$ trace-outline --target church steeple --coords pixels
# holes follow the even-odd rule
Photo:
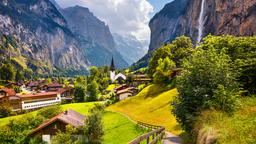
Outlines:
[[[115,66],[113,57],[112,57],[110,69],[110,71],[115,71]]]

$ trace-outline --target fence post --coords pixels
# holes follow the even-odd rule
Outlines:
[[[145,143],[149,144],[150,138],[149,136],[147,139],[147,142]]]

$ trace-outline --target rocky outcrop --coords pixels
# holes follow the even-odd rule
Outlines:
[[[218,35],[228,34],[236,36],[249,36],[256,35],[256,0],[204,0],[204,4],[205,5],[201,5],[203,0],[174,0],[174,1],[165,5],[165,7],[152,18],[149,25],[151,30],[151,37],[149,50],[147,55],[142,58],[135,66],[136,69],[147,65],[150,55],[154,50],[171,41],[177,37],[183,35],[189,36],[193,41],[195,45],[198,41],[199,31],[199,27],[200,13],[202,17],[201,21],[202,25],[202,38],[209,34]]]
[[[238,36],[250,36],[256,34],[256,0],[206,0],[203,6],[204,10],[202,13],[203,15],[203,37],[209,34],[217,35],[228,34]],[[173,39],[178,36],[186,35],[191,37],[196,44],[197,41],[199,20],[201,9],[202,0],[176,0],[166,5],[159,13],[154,16],[150,22],[151,34],[151,41],[149,51],[151,51],[159,47],[165,43]]]
[[[101,66],[105,65],[109,65],[112,57],[113,56],[116,62],[118,68],[123,68],[129,65],[127,63],[116,49],[114,40],[109,28],[104,22],[100,20],[91,13],[88,8],[85,8],[80,6],[76,6],[74,7],[70,7],[62,10],[62,12],[68,23],[68,25],[71,30],[77,38],[79,42],[80,46],[86,54],[88,58],[91,65]]]
[[[130,65],[136,62],[146,54],[148,49],[148,42],[146,41],[140,41],[135,37],[131,35],[123,36],[122,36],[118,34],[113,34],[114,40],[115,40],[116,48],[122,56],[128,63]]]
[[[27,56],[29,59],[33,59],[37,61],[44,62],[46,65],[57,66],[64,68],[82,69],[86,68],[88,63],[86,57],[80,52],[77,41],[71,31],[68,29],[66,21],[62,15],[58,11],[54,5],[48,0],[32,0],[28,1],[18,0],[5,0],[0,2],[0,32],[5,35],[9,35],[15,38],[20,48],[21,55]],[[15,51],[12,51],[13,55],[15,55]]]

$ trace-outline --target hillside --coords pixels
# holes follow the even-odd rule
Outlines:
[[[117,113],[111,112],[105,112],[103,116],[104,133],[103,142],[105,144],[115,144],[126,143],[130,141],[139,135],[140,135],[146,132],[142,129],[138,128],[135,124],[125,117]],[[95,103],[95,102],[89,102],[85,103],[76,103],[61,105],[61,106],[63,110],[72,109],[84,115],[88,114],[89,109],[93,107]],[[23,118],[23,116],[30,115],[36,115],[38,111],[34,111],[27,114],[9,117],[0,119],[0,127],[6,125],[11,120],[17,120]],[[120,133],[125,133],[125,135],[120,135]],[[118,139],[115,138],[118,137]]]
[[[242,98],[240,107],[235,111],[233,115],[229,115],[223,112],[210,110],[202,112],[202,113],[198,120],[194,130],[198,135],[197,140],[201,143],[207,143],[209,142],[217,139],[217,142],[223,144],[252,144],[256,143],[255,137],[256,135],[256,107],[255,102],[256,104],[256,98],[250,98],[246,97],[248,98]]]
[[[107,108],[107,110],[123,113],[133,119],[133,120],[156,125],[160,125],[166,127],[167,131],[171,132],[178,135],[182,132],[181,131],[180,127],[176,121],[175,117],[171,114],[171,106],[170,104],[173,99],[178,93],[176,89],[174,89],[166,91],[165,89],[158,85],[150,85],[141,91],[137,96],[133,97],[130,98],[117,103]]]
[[[6,55],[9,53],[10,57],[14,57],[19,54],[29,58],[35,61],[41,61],[43,60],[46,65],[51,66],[57,66],[62,68],[66,68],[83,69],[87,68],[88,62],[86,57],[81,53],[77,43],[72,32],[68,29],[66,21],[53,4],[48,0],[34,1],[19,1],[9,0],[4,2],[0,2],[0,32],[5,35],[13,37],[16,39],[16,47],[19,49],[15,51],[10,51],[6,50],[2,52]],[[28,67],[34,68],[34,66],[30,66]],[[38,69],[33,69],[34,72]],[[28,62],[25,64],[30,65]]]

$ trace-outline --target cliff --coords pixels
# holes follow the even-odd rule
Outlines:
[[[228,34],[236,36],[250,36],[256,34],[256,1],[254,0],[194,0],[176,0],[166,5],[159,13],[158,13],[153,17],[149,24],[151,31],[151,36],[150,51],[155,49],[159,47],[163,44],[173,39],[178,36],[185,35],[190,36],[194,42],[198,42],[198,38],[200,29],[200,22],[201,20],[202,36],[203,37],[209,34],[217,35]],[[200,20],[200,15],[202,19]]]
[[[88,8],[85,8],[80,6],[76,6],[74,7],[70,7],[62,10],[62,12],[67,21],[69,27],[76,37],[78,39],[80,46],[86,54],[88,58],[91,65],[101,66],[105,65],[109,65],[112,57],[113,56],[116,62],[117,66],[117,67],[122,68],[129,66],[123,58],[117,49],[116,49],[114,40],[109,28],[104,22],[100,20],[91,13]]]
[[[143,66],[146,66],[150,56],[150,53],[164,44],[169,42],[179,36],[184,35],[191,37],[194,43],[195,44],[208,34],[219,35],[227,34],[237,36],[251,36],[256,34],[256,0],[174,0],[174,1],[165,5],[165,7],[152,18],[149,25],[151,30],[151,37],[149,51],[147,55],[137,63]]]
[[[41,62],[49,66],[56,66],[64,68],[85,69],[88,63],[87,60],[80,51],[78,47],[78,44],[73,35],[71,31],[68,29],[67,24],[64,18],[50,1],[46,0],[7,0],[0,2],[0,32],[4,35],[15,39],[18,50],[9,51],[11,58],[16,58],[16,56],[20,55],[24,56],[27,60],[24,64],[31,65],[28,63],[28,59]],[[5,51],[1,54],[5,54],[8,52]],[[21,54],[17,54],[18,51]]]

